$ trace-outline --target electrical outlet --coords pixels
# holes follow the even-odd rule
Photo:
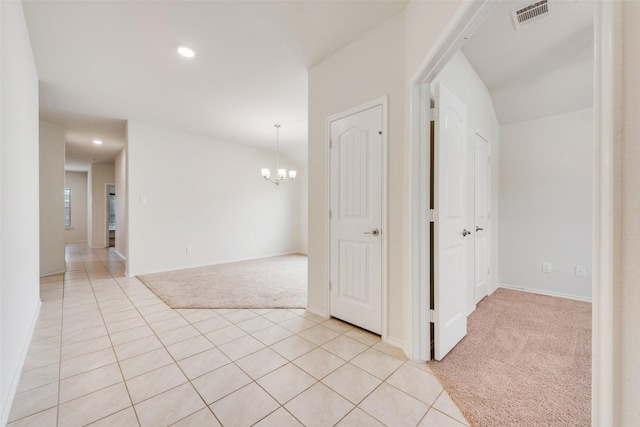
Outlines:
[[[542,271],[545,273],[551,273],[551,263],[547,262],[546,262],[542,264]]]
[[[575,267],[575,275],[578,277],[585,277],[586,275],[586,270],[585,266],[577,265]]]
[[[186,249],[186,254],[191,254],[192,252],[192,248],[191,246],[187,246]]]

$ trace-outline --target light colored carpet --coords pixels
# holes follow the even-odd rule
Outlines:
[[[471,424],[477,426],[591,426],[591,303],[503,289],[499,289],[481,302],[468,318],[468,335],[440,362],[429,362],[430,367]]]
[[[215,265],[137,276],[147,287],[172,308],[305,308],[307,304],[307,256],[299,254],[289,255]]]

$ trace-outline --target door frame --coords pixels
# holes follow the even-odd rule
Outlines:
[[[378,106],[382,106],[382,163],[381,167],[382,179],[382,204],[381,221],[382,233],[380,234],[382,255],[381,264],[381,306],[382,314],[381,337],[384,342],[388,340],[387,328],[388,320],[388,311],[387,307],[388,295],[387,267],[388,261],[388,241],[387,212],[388,150],[388,95],[386,95],[333,115],[326,118],[325,171],[327,177],[326,184],[326,206],[331,207],[331,155],[330,150],[331,122],[347,117]],[[328,261],[327,268],[327,277],[331,277],[331,227],[328,208],[325,219],[328,232],[326,236],[326,256]],[[331,302],[329,284],[327,279],[325,292],[327,304],[327,317],[331,312]]]
[[[619,209],[616,193],[620,185],[615,178],[615,171],[619,169],[620,157],[614,145],[617,128],[614,112],[616,105],[616,82],[620,74],[620,30],[617,25],[621,15],[621,5],[617,2],[594,2],[594,143],[593,224],[592,343],[592,425],[614,425],[615,415],[614,397],[617,383],[613,361],[616,355],[614,330],[615,272],[614,250],[616,242],[614,220]],[[411,358],[415,360],[430,360],[429,348],[431,339],[429,327],[429,263],[430,257],[429,246],[428,199],[424,196],[429,188],[430,136],[428,125],[432,83],[435,77],[491,12],[496,3],[491,0],[478,0],[461,7],[410,82],[410,140],[412,152],[412,253]]]
[[[109,185],[113,185],[115,189],[115,183],[108,182],[104,184],[104,195],[103,199],[104,205],[104,218],[103,231],[105,238],[105,248],[109,249]]]
[[[109,248],[110,238],[109,233],[110,235],[109,226],[109,197],[110,195],[109,190],[109,186],[113,186],[114,188],[114,193],[115,191],[115,183],[106,183],[105,185],[106,199],[106,205],[105,209],[106,219],[106,248]],[[116,224],[117,222],[117,216],[116,218]]]

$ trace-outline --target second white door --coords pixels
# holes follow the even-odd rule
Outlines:
[[[477,303],[488,294],[490,271],[490,145],[488,141],[478,134],[475,135],[475,188],[474,201],[475,207],[474,262],[475,266],[474,279],[474,302]]]
[[[382,196],[383,170],[382,105],[330,122],[331,147],[330,152],[331,189],[330,204],[330,315],[381,335],[382,325],[382,264],[384,231],[382,225],[383,200]]]

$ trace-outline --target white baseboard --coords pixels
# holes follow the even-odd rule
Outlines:
[[[52,272],[48,272],[39,276],[42,277],[40,278],[47,277],[62,274],[63,274],[67,271],[65,269],[61,269],[63,270],[60,270]]]
[[[473,306],[468,309],[466,315],[468,316],[475,311],[475,310],[477,306],[475,303]]]
[[[403,341],[395,337],[387,336],[385,342],[404,351],[406,355],[407,354]]]
[[[543,291],[535,289],[511,286],[505,284],[501,284],[497,287],[513,290],[527,292],[532,293],[549,296],[558,297],[575,300],[586,302],[592,302],[592,299],[584,297],[566,294],[547,291]]]
[[[114,252],[121,260],[126,262],[126,257],[122,254],[116,249],[114,249]]]
[[[6,426],[9,417],[13,402],[15,398],[21,375],[29,348],[32,340],[42,304],[40,300],[38,300],[37,309],[35,310],[35,314],[31,322],[27,339],[21,353],[18,364],[12,376],[8,394],[5,402],[2,402],[2,411],[0,419],[0,426]]]
[[[321,310],[313,307],[309,307],[309,305],[306,309],[310,312],[324,318],[329,318],[329,317],[325,310]]]

